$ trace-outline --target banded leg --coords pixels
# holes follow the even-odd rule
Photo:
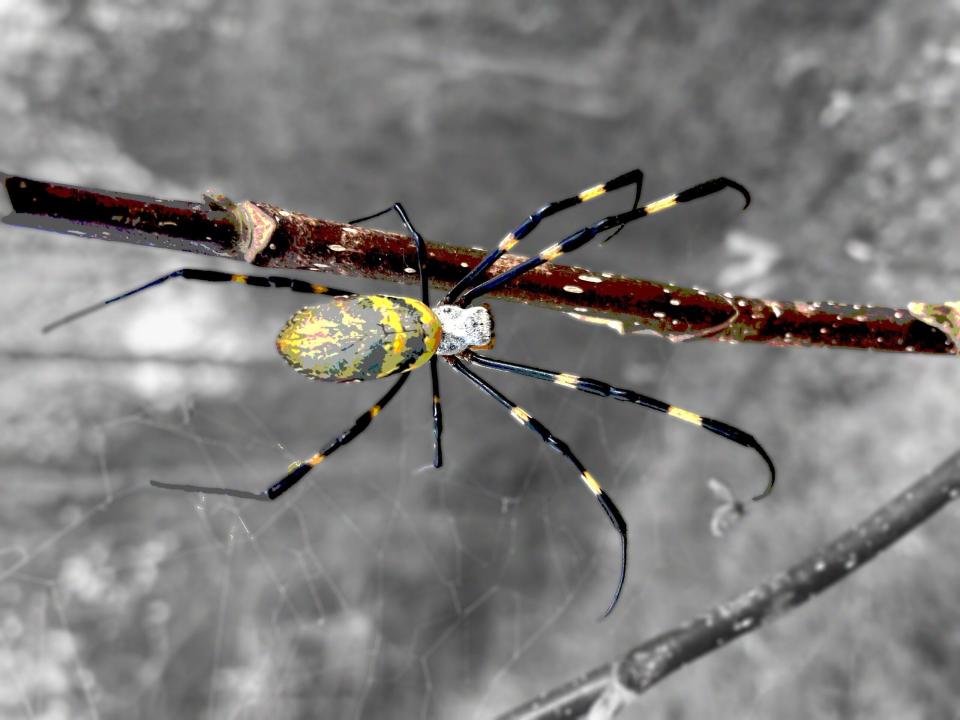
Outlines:
[[[715,193],[726,188],[731,188],[741,193],[745,200],[744,209],[750,204],[750,196],[746,188],[734,181],[724,177],[719,177],[623,213],[604,218],[590,226],[585,227],[569,235],[559,242],[548,247],[537,255],[469,290],[461,297],[459,304],[465,306],[477,298],[497,288],[536,267],[555,260],[562,255],[578,249],[602,232],[673,207],[679,204],[692,201]]]
[[[627,524],[616,505],[565,442],[556,437],[541,423],[468,368],[460,359],[454,356],[446,356],[445,359],[458,371],[507,409],[514,419],[538,435],[543,441],[569,461],[579,471],[581,479],[596,498],[619,535],[621,544],[621,563],[619,579],[611,602],[601,618],[605,618],[612,612],[618,601],[624,585],[627,567]]]
[[[770,475],[768,483],[764,490],[752,499],[759,500],[770,494],[774,488],[776,473],[772,460],[766,451],[753,436],[736,427],[721,421],[701,416],[695,413],[628,389],[612,386],[603,381],[552,371],[491,358],[475,354],[463,355],[467,360],[482,367],[516,374],[550,382],[568,388],[603,397],[607,397],[655,410],[696,426],[756,451],[767,465]]]
[[[397,202],[389,207],[369,215],[348,221],[348,224],[355,224],[376,218],[391,212],[396,212],[413,240],[417,255],[417,267],[421,288],[421,298],[425,305],[430,305],[428,283],[429,278],[425,271],[427,256],[424,239],[415,228],[401,203]]]
[[[225,488],[200,486],[184,484],[173,484],[151,481],[151,485],[158,488],[226,495],[247,499],[264,500],[274,500],[292,487],[313,469],[338,449],[353,440],[369,427],[371,422],[398,392],[409,377],[409,374],[402,374],[389,390],[375,405],[357,418],[352,426],[335,438],[321,450],[295,466],[288,474],[259,493],[255,493]]]
[[[426,272],[427,256],[425,244],[423,238],[413,225],[402,205],[398,202],[393,205],[370,215],[349,221],[349,224],[355,224],[381,216],[392,211],[397,213],[414,241],[417,254],[417,267],[420,280],[422,300],[429,308],[430,304],[428,282],[429,278]],[[439,380],[437,369],[437,359],[435,354],[430,360],[434,433],[434,467],[439,469],[442,465],[442,454],[441,437],[443,429],[442,410],[440,401]]]
[[[127,298],[146,290],[160,285],[168,280],[179,278],[209,282],[232,282],[255,287],[285,288],[295,292],[333,296],[352,296],[352,292],[281,276],[255,276],[243,274],[235,274],[203,269],[183,268],[159,277],[141,286],[69,314],[62,318],[43,327],[41,332],[45,333],[99,310],[106,306]]]
[[[443,463],[443,458],[441,440],[443,429],[443,422],[439,386],[437,355],[435,353],[430,359],[429,363],[431,375],[431,380],[433,392],[432,401],[434,436],[434,457],[433,464],[435,468],[440,468]]]
[[[602,184],[586,189],[578,194],[547,204],[529,216],[516,228],[502,239],[497,247],[486,256],[461,279],[445,296],[440,304],[452,304],[468,288],[497,260],[533,231],[542,220],[564,210],[589,201],[607,193],[634,184],[636,189],[632,210],[638,208],[644,173],[638,169],[634,169]],[[604,240],[609,240],[620,232],[621,226]]]

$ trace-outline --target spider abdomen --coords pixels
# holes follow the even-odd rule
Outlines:
[[[381,295],[358,295],[334,298],[331,302],[302,308],[289,319],[276,340],[278,351],[297,372],[318,380],[344,382],[374,379],[412,370],[422,365],[437,351],[442,333],[440,322],[428,306],[412,298]]]

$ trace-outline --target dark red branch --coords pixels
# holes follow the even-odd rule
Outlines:
[[[722,294],[551,263],[530,272],[491,294],[499,298],[563,311],[580,320],[604,325],[622,333],[653,333],[673,341],[703,338],[727,342],[759,342],[777,345],[823,346],[943,354],[957,353],[960,313],[953,304],[931,305],[913,303],[906,309],[834,303],[773,301]],[[410,240],[402,235],[322,220],[263,203],[233,202],[222,196],[209,196],[205,204],[171,201],[32,180],[0,173],[14,211],[4,223],[247,261],[263,267],[315,270],[412,284],[415,253]],[[428,242],[428,267],[434,287],[447,289],[484,255],[481,251]],[[494,268],[503,269],[519,263],[525,258],[506,254]]]
[[[708,612],[678,627],[642,643],[617,661],[606,664],[501,716],[498,720],[556,720],[583,717],[599,702],[596,717],[610,717],[640,694],[682,666],[771,621],[792,610],[846,577],[960,495],[960,455],[959,451],[926,476],[861,522],[786,571],[778,574],[734,599],[716,606]]]

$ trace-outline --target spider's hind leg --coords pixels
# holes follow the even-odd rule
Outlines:
[[[169,280],[179,278],[190,280],[209,282],[231,282],[253,287],[280,288],[298,292],[338,297],[351,296],[352,292],[282,276],[264,276],[241,274],[234,274],[212,270],[192,268],[182,268],[154,279],[147,283],[125,292],[71,313],[43,327],[41,332],[46,333],[110,305],[162,284]]]
[[[353,440],[368,428],[373,420],[399,391],[409,377],[409,373],[403,373],[378,402],[354,421],[353,425],[329,442],[324,448],[294,467],[281,479],[258,493],[223,488],[191,485],[187,484],[173,484],[151,481],[151,485],[157,488],[233,496],[245,499],[266,500],[274,500],[291,488],[313,469],[338,449]]]

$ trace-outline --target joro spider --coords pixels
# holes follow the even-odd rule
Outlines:
[[[152,482],[157,487],[228,495],[246,499],[275,500],[338,449],[358,437],[402,388],[410,372],[429,362],[433,389],[434,467],[442,466],[442,418],[437,370],[438,357],[505,408],[516,421],[533,432],[574,466],[620,536],[620,574],[611,602],[601,617],[607,617],[618,603],[625,581],[627,564],[627,524],[614,502],[565,442],[551,433],[543,424],[470,369],[468,364],[550,382],[556,385],[649,408],[708,431],[756,451],[769,467],[769,484],[753,500],[760,500],[773,490],[776,469],[770,457],[753,436],[729,424],[602,381],[488,357],[475,351],[493,348],[493,317],[487,305],[471,306],[473,301],[532,269],[572,252],[607,230],[614,231],[600,242],[607,241],[632,221],[729,188],[741,192],[747,208],[751,196],[742,185],[725,177],[715,178],[639,207],[643,173],[636,169],[580,193],[546,205],[527,217],[472,269],[434,307],[430,306],[425,243],[400,203],[352,222],[357,223],[396,211],[415,245],[422,299],[385,295],[364,295],[280,276],[258,276],[189,268],[177,270],[131,290],[71,314],[43,328],[44,333],[108,305],[175,278],[212,282],[232,282],[255,287],[287,288],[291,291],[333,297],[333,302],[300,308],[287,322],[276,340],[279,352],[295,371],[318,381],[355,382],[399,375],[388,391],[347,429],[315,454],[293,466],[285,476],[258,493],[222,488]],[[535,229],[546,218],[611,191],[635,185],[635,198],[629,211],[608,216],[573,233],[511,269],[483,280],[484,271]]]

